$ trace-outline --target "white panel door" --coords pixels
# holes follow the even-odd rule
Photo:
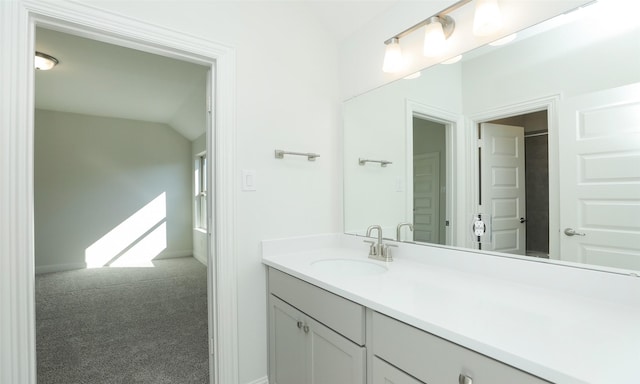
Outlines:
[[[424,242],[434,243],[438,244],[440,241],[440,202],[439,198],[440,184],[440,161],[438,152],[433,152],[414,156],[413,167],[413,173],[414,225],[414,240]]]
[[[481,213],[490,214],[492,222],[491,244],[482,243],[483,249],[524,255],[526,248],[526,235],[525,214],[526,210],[525,189],[525,172],[524,131],[523,127],[484,123],[481,126],[480,163],[480,205]]]
[[[561,149],[560,158],[560,197],[561,259],[599,265],[633,269],[640,269],[640,83],[633,85],[582,95],[563,101],[560,107],[560,121],[559,144]],[[571,229],[577,234],[571,236]]]

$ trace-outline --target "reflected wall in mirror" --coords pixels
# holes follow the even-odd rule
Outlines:
[[[394,82],[344,102],[345,155],[344,216],[346,233],[363,235],[369,225],[380,224],[386,238],[420,242],[456,246],[591,264],[607,270],[640,270],[640,84],[640,22],[634,18],[637,5],[631,0],[601,0],[595,4],[522,31],[514,42],[500,47],[485,47],[465,54],[462,61],[449,65],[437,65],[422,71],[419,78]],[[480,237],[472,230],[479,216],[486,230]],[[390,161],[386,167],[376,163],[358,164],[361,158]],[[414,224],[412,232],[408,226],[396,227],[404,222]]]

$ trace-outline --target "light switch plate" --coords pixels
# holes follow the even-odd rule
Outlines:
[[[254,170],[242,170],[242,190],[245,191],[256,191],[256,171]]]

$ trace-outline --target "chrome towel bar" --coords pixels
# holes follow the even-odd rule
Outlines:
[[[389,164],[393,164],[392,163],[391,161],[381,160],[377,160],[365,159],[359,158],[358,163],[359,161],[359,165],[363,166],[367,163],[369,162],[372,163],[378,163],[382,166],[380,167],[385,167]]]
[[[286,155],[306,156],[308,160],[309,161],[315,161],[316,158],[321,156],[319,154],[313,153],[307,153],[293,152],[281,150],[275,150],[275,158],[279,159],[283,159],[285,154]]]

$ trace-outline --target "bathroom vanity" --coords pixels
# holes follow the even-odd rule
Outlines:
[[[368,246],[362,237],[337,234],[263,242],[263,262],[268,267],[269,339],[269,382],[273,384],[328,383],[396,384],[435,383],[614,383],[633,382],[640,359],[640,293],[638,278],[544,262],[530,264],[527,272],[512,265],[519,260],[498,255],[479,258],[473,252],[401,243],[395,251],[394,261],[388,263],[367,259]],[[628,292],[622,298],[614,292]]]

